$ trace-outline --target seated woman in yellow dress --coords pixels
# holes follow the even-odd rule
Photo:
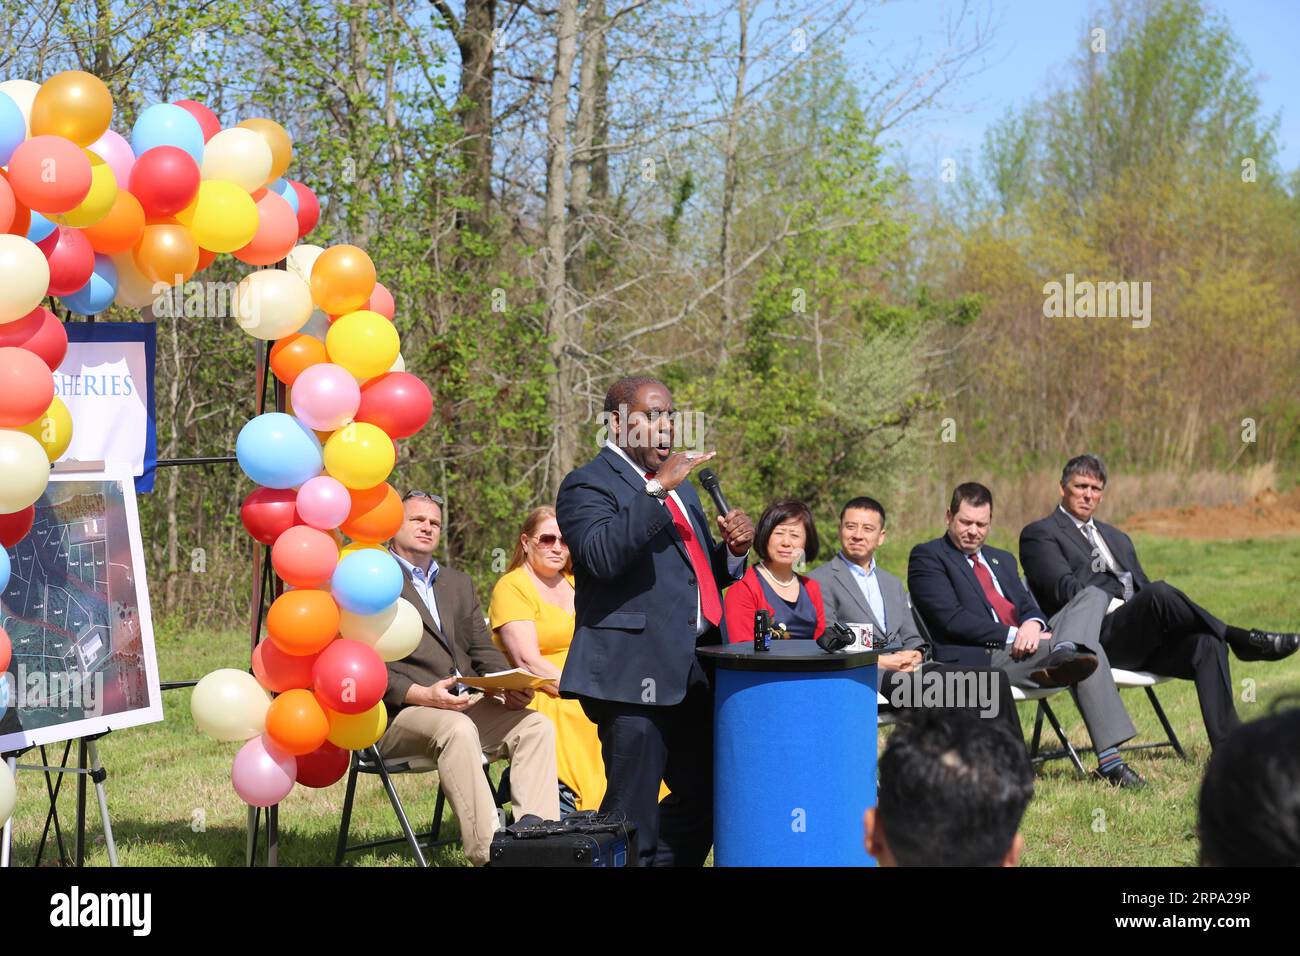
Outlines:
[[[550,718],[556,729],[557,770],[560,783],[562,815],[573,810],[597,810],[607,788],[597,727],[587,719],[578,700],[558,698],[558,682],[572,641],[574,629],[574,589],[569,551],[560,533],[553,508],[540,506],[528,515],[506,574],[495,584],[488,613],[494,638],[514,664],[540,676],[553,677],[556,683],[545,685],[529,705]]]

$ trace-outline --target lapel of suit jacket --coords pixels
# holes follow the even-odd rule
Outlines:
[[[1057,524],[1066,540],[1068,541],[1091,561],[1093,555],[1091,546],[1082,530],[1077,526],[1072,518],[1059,507],[1053,513]]]
[[[942,539],[944,545],[943,552],[947,557],[949,563],[957,567],[959,575],[970,584],[978,598],[992,611],[992,608],[984,594],[984,590],[974,572],[969,557],[954,545],[949,537],[945,534]]]
[[[600,453],[610,468],[620,476],[641,495],[645,495],[646,478],[619,455],[605,446]],[[667,533],[689,568],[691,565],[690,557],[680,535],[670,523]],[[689,508],[683,508],[683,513],[690,522]],[[699,538],[699,531],[695,529],[697,540],[701,540],[701,547],[705,548],[703,540]],[[660,506],[667,508],[666,503]]]
[[[858,582],[857,577],[852,569],[848,567],[843,558],[838,554],[832,560],[832,572],[842,590],[846,591],[850,598],[865,616],[863,622],[871,622],[876,632],[884,634],[884,626],[875,616]],[[882,588],[882,602],[884,596]]]
[[[1124,549],[1125,554],[1121,555],[1121,547],[1123,541],[1117,528],[1094,520],[1094,526],[1109,550],[1116,564],[1117,571],[1127,571],[1136,574],[1135,567],[1136,563],[1136,553],[1133,551],[1133,561],[1129,561],[1128,549]]]
[[[418,610],[425,626],[452,657],[454,666],[455,656],[448,638],[435,621],[423,598],[416,589],[407,570],[402,567],[404,582],[401,596],[409,602]],[[449,609],[441,601],[440,591],[445,592],[445,584],[440,589],[439,582],[443,575],[439,575],[434,584],[435,601],[439,601],[440,613],[445,615]]]

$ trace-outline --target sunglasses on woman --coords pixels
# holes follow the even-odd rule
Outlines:
[[[558,544],[562,548],[568,549],[562,537],[562,536],[550,533],[546,533],[536,537],[537,543],[543,548],[550,548]]]

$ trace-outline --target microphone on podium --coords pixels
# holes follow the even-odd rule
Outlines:
[[[699,473],[700,482],[713,501],[720,515],[725,516],[731,510],[722,493],[718,477],[712,469],[704,468]]]

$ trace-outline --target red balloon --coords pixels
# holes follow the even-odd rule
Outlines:
[[[273,545],[278,537],[288,528],[301,523],[295,509],[296,491],[292,489],[275,489],[259,487],[244,500],[240,510],[241,521],[251,536],[262,544]]]
[[[81,230],[60,225],[51,235],[37,244],[48,260],[50,272],[49,295],[62,296],[79,291],[89,280],[94,268],[94,249]]]
[[[4,630],[0,627],[0,674],[6,671],[11,660],[12,650],[11,642]]]
[[[6,548],[14,546],[27,535],[34,523],[35,510],[33,504],[19,511],[6,514],[0,514],[0,545]],[[5,669],[0,665],[0,672]]]
[[[9,185],[7,178],[0,177],[0,232],[5,232],[11,228],[18,204],[14,196],[12,189]]]
[[[275,572],[287,583],[298,588],[320,588],[330,579],[338,564],[339,556],[338,546],[331,535],[303,524],[288,529],[278,536],[272,548],[272,562]]]
[[[283,693],[292,689],[306,689],[312,685],[312,669],[318,655],[299,656],[287,654],[272,641],[264,640],[253,650],[252,665],[254,675],[259,684],[273,693]]]
[[[409,437],[419,431],[429,420],[432,410],[432,396],[426,385],[415,375],[405,372],[389,372],[367,381],[361,388],[361,401],[354,420],[376,425],[394,439]]]
[[[212,264],[216,257],[217,253],[204,249],[200,247],[197,267],[195,273],[202,271]]]
[[[348,770],[351,757],[350,751],[338,747],[327,741],[310,753],[296,757],[298,770],[295,782],[307,787],[320,789],[328,787],[340,780]]]
[[[330,709],[342,714],[359,714],[369,710],[381,700],[388,684],[387,668],[380,656],[372,647],[359,641],[340,638],[328,645],[320,654],[313,668],[313,685],[317,700]]]
[[[8,347],[0,349],[0,428],[21,428],[40,418],[50,406],[54,397],[53,375],[41,358],[24,349]]]
[[[314,229],[320,218],[320,208],[319,203],[314,193],[301,183],[290,180],[290,184],[297,194],[299,201],[299,206],[297,214],[298,224],[298,237],[302,238]]]
[[[203,133],[205,143],[221,130],[221,124],[214,112],[203,104],[193,100],[174,101],[173,105],[180,106],[192,115],[198,122]]]
[[[0,347],[14,347],[23,348],[39,356],[53,372],[58,368],[66,354],[68,343],[65,327],[55,314],[46,308],[39,306],[26,316],[13,322],[0,324]]]
[[[139,201],[147,219],[172,216],[188,206],[197,193],[200,183],[200,169],[193,157],[187,152],[175,146],[161,145],[150,149],[138,157],[130,172],[130,191]]]

